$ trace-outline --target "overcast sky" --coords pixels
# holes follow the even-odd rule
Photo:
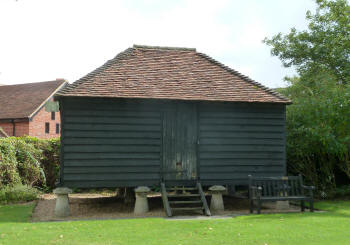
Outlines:
[[[293,70],[283,68],[279,59],[271,56],[269,47],[262,43],[262,38],[282,32],[287,33],[292,26],[302,29],[306,28],[305,14],[308,9],[313,10],[315,5],[312,0],[233,0],[229,1],[213,0],[206,1],[202,0],[142,0],[138,1],[70,0],[0,0],[0,84],[10,84],[45,81],[63,77],[71,83],[101,65],[107,60],[134,44],[164,46],[194,47],[199,51],[205,53],[261,83],[272,88],[284,86],[283,76],[293,74]]]

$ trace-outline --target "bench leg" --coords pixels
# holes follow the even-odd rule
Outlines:
[[[302,200],[301,203],[301,212],[304,212],[305,210],[305,201]]]
[[[314,212],[314,204],[313,200],[310,200],[309,205],[310,203],[310,212]]]
[[[261,214],[261,202],[262,201],[258,200],[258,204],[256,205],[258,205],[257,209],[257,213],[260,214]]]
[[[254,212],[254,208],[253,210],[254,206],[254,201],[252,200],[250,200],[250,213],[253,213]]]

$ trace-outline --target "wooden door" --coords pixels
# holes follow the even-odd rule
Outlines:
[[[197,180],[197,117],[196,106],[194,103],[184,102],[177,102],[172,105],[170,109],[164,112],[163,123],[163,164],[162,169],[163,179],[166,181],[180,181]]]

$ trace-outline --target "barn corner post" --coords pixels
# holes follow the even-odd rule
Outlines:
[[[284,175],[287,175],[287,161],[286,144],[286,108],[284,105],[283,110],[284,129],[283,138],[284,145],[283,152],[284,170]],[[277,201],[275,207],[278,210],[288,210],[290,207],[290,202],[287,200],[283,200],[285,201]]]

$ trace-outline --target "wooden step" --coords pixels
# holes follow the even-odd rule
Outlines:
[[[167,194],[168,198],[175,197],[184,197],[182,198],[191,197],[200,197],[200,194],[168,194],[168,196]]]
[[[200,200],[194,200],[192,201],[169,201],[169,204],[189,204],[202,203],[202,201]]]
[[[172,208],[172,210],[177,211],[191,211],[198,210],[202,210],[205,208],[201,207],[178,207],[176,208]]]
[[[166,188],[165,184],[163,181],[161,184],[161,191],[164,208],[166,212],[169,217],[173,215],[172,211],[192,211],[199,210],[203,211],[203,214],[210,216],[211,214],[201,185],[198,181],[195,187],[191,186],[188,187],[184,186],[175,186]],[[171,207],[170,204],[175,205],[175,207]],[[175,198],[170,200],[169,198]],[[180,192],[183,191],[183,193]]]

